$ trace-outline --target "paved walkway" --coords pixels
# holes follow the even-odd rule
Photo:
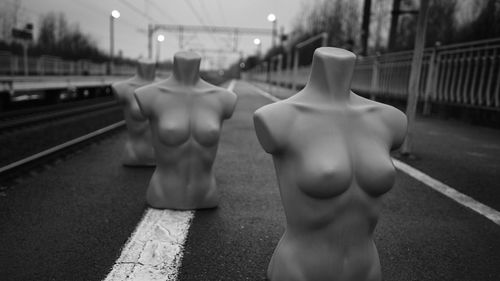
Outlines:
[[[122,167],[119,160],[124,138],[123,131],[62,161],[35,175],[29,176],[0,199],[0,275],[2,280],[104,280],[119,257],[123,247],[146,211],[143,194],[153,169],[133,169]],[[236,82],[234,90],[240,98],[233,118],[225,122],[215,167],[221,198],[220,208],[195,212],[184,246],[182,264],[178,270],[177,281],[221,280],[265,280],[265,271],[271,255],[283,231],[284,219],[271,157],[260,148],[253,130],[252,115],[255,109],[271,101],[246,82]],[[376,242],[381,260],[384,280],[464,280],[500,280],[500,226],[451,200],[404,173],[398,173],[396,185],[384,198],[381,218],[376,230]],[[498,161],[486,160],[468,150],[469,135],[462,135],[464,127],[454,123],[423,120],[421,130],[428,132],[426,140],[416,144],[418,158],[408,163],[455,188],[490,190],[495,186],[479,186],[494,182],[494,171],[462,167],[481,165],[498,165]],[[483,149],[497,149],[492,145],[498,137],[498,133],[486,129],[475,128],[486,135],[483,141],[480,133],[471,133],[473,148],[479,143],[484,145]],[[477,174],[485,178],[474,186],[464,180]],[[131,266],[158,268],[168,265],[136,263]],[[500,198],[490,198],[492,207]],[[143,280],[130,275],[128,280]],[[164,275],[163,280],[175,280]],[[164,254],[153,249],[153,254]]]

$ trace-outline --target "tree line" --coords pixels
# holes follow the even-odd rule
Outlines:
[[[109,55],[105,52],[99,49],[96,41],[89,35],[81,31],[80,27],[76,24],[69,23],[64,14],[59,12],[50,12],[40,16],[39,20],[35,25],[37,32],[37,36],[30,45],[28,52],[30,56],[50,55],[73,61],[85,59],[97,62],[104,62],[109,60]],[[16,21],[9,20],[9,15],[2,14],[3,19],[2,30],[0,41],[0,50],[7,51],[16,55],[22,55],[22,48],[21,44],[12,38],[10,33],[12,28],[15,27]],[[116,63],[133,63],[133,60],[125,58],[115,58]]]
[[[275,47],[268,50],[263,58],[249,57],[245,62],[246,68],[252,68],[260,60],[266,60],[278,54],[283,54],[283,60],[287,61],[288,50],[293,50],[297,44],[309,38],[322,32],[326,32],[329,39],[327,45],[344,48],[359,54],[361,46],[360,38],[362,13],[364,0],[329,0],[303,1],[300,11],[296,16],[293,28],[287,35],[287,40]],[[432,46],[438,42],[443,45],[500,37],[500,0],[479,0],[471,1],[449,0],[431,0],[429,5],[428,24],[426,36],[426,46]],[[391,19],[393,0],[378,0],[372,1],[368,50],[368,54],[382,53],[406,50],[411,50],[414,45],[417,17],[417,13],[407,13],[399,16],[396,34],[393,49],[388,49],[389,24]],[[311,62],[313,53],[316,48],[321,46],[321,39],[301,49],[300,65],[306,65]],[[401,0],[401,10],[410,11],[418,11],[420,0]],[[283,68],[287,64],[283,63]]]

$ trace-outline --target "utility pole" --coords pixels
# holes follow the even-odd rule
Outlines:
[[[393,0],[393,4],[391,14],[391,19],[389,35],[388,44],[388,50],[390,51],[394,49],[396,45],[396,39],[398,31],[398,20],[400,15],[405,14],[417,14],[419,10],[401,10],[400,5],[401,7],[401,0]]]
[[[414,126],[418,97],[418,91],[421,71],[423,58],[423,54],[425,43],[425,38],[427,22],[427,16],[429,0],[421,0],[416,33],[415,44],[412,61],[409,84],[409,95],[407,101],[406,113],[408,121],[408,129],[406,138],[402,146],[401,151],[402,155],[407,155],[411,154],[411,147],[413,138]]]
[[[396,38],[398,26],[399,12],[401,3],[401,0],[393,0],[393,2],[391,14],[391,19],[389,35],[388,44],[388,49],[390,50],[394,50]]]
[[[368,45],[368,39],[370,31],[369,30],[370,23],[371,9],[371,0],[365,0],[364,3],[363,17],[362,21],[361,40],[361,46],[362,48],[361,55],[365,56],[367,55]]]
[[[27,23],[24,29],[21,29],[13,28],[11,33],[13,38],[20,41],[23,48],[23,65],[24,75],[27,76],[29,75],[28,62],[28,48],[30,43],[33,39],[33,24],[31,23]]]
[[[152,44],[153,38],[154,28],[152,24],[148,24],[147,36],[148,38],[148,59],[152,59],[153,54],[152,53]]]

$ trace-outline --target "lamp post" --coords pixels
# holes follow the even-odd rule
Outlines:
[[[113,63],[114,59],[114,20],[119,18],[120,16],[120,12],[117,10],[112,10],[110,14],[110,61],[108,69],[108,74],[112,74]]]
[[[259,38],[255,38],[253,41],[253,42],[257,47],[257,55],[260,59],[261,53],[261,40]]]
[[[272,23],[272,45],[273,49],[276,45],[277,29],[277,18],[275,14],[271,13],[267,16],[267,20]]]
[[[157,65],[160,61],[160,55],[161,43],[165,40],[165,36],[161,34],[160,33],[157,37],[157,48],[156,59],[156,63]]]

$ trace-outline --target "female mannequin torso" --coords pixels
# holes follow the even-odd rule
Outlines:
[[[153,82],[155,78],[155,66],[154,62],[146,60],[139,60],[137,67],[137,72],[135,76],[127,80],[114,83],[112,87],[116,97],[122,106],[128,133],[125,145],[123,164],[129,166],[154,165],[154,152],[152,144],[150,127],[147,118],[142,115],[134,95],[134,90],[138,88],[149,84]]]
[[[200,57],[194,53],[188,52],[179,52],[174,57],[173,74],[167,80],[136,90],[136,96],[143,114],[148,117],[151,123],[153,136],[153,142],[156,154],[157,166],[149,185],[146,196],[147,201],[153,208],[192,209],[217,207],[218,202],[215,179],[212,166],[216,155],[223,120],[231,117],[236,103],[236,95],[222,88],[214,86],[202,80],[199,76]]]
[[[389,190],[394,182],[395,170],[388,152],[400,145],[404,138],[406,130],[406,116],[395,108],[360,97],[350,91],[350,83],[356,57],[350,52],[335,48],[320,48],[315,51],[309,82],[303,90],[287,100],[268,105],[256,111],[254,121],[257,135],[264,149],[273,156],[286,218],[286,230],[275,251],[268,268],[268,278],[273,281],[317,280],[342,281],[381,281],[379,258],[373,240],[373,232],[379,216],[380,196]]]

